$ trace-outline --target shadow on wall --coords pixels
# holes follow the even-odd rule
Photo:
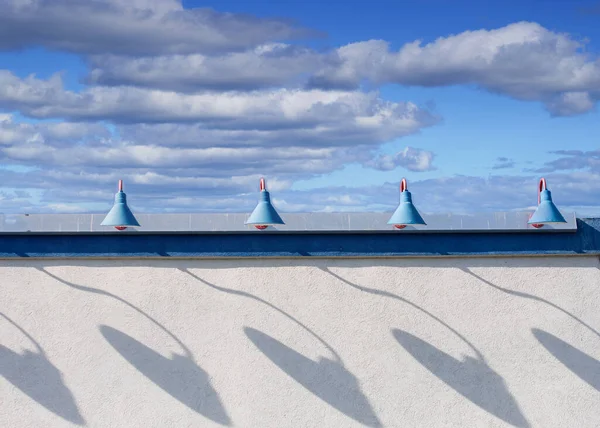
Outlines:
[[[534,300],[550,306],[562,312],[582,325],[600,338],[600,333],[588,324],[570,312],[554,303],[538,296],[523,292],[507,289],[499,286],[491,282],[476,274],[467,268],[459,268],[464,272],[476,278],[485,284],[501,292],[518,297]]]
[[[132,365],[154,383],[173,397],[190,408],[210,419],[222,425],[230,425],[230,420],[215,389],[211,385],[209,377],[206,372],[196,365],[191,359],[174,353],[171,359],[163,356],[126,334],[111,327],[102,325],[100,331],[104,337],[116,351]]]
[[[222,425],[230,425],[231,421],[215,390],[210,384],[208,375],[194,361],[193,355],[184,343],[173,333],[151,316],[126,300],[107,291],[75,284],[66,281],[44,269],[37,268],[42,272],[60,282],[72,288],[82,291],[106,296],[119,301],[131,308],[149,320],[167,334],[182,348],[184,355],[174,354],[173,359],[167,359],[124,333],[107,326],[100,326],[101,332],[105,338],[127,361],[159,387],[176,399],[198,413]]]
[[[15,327],[35,345],[36,351],[25,350],[23,354],[16,353],[0,344],[0,374],[10,383],[48,410],[70,422],[79,425],[85,425],[85,420],[81,415],[72,394],[63,381],[61,373],[48,359],[40,345],[22,328],[6,315],[0,312],[0,316],[4,318]]]
[[[326,268],[322,268],[323,271],[335,277],[344,283],[360,291],[397,300],[404,303],[425,314],[448,329],[472,349],[477,358],[467,356],[463,362],[459,361],[412,335],[401,330],[392,330],[393,335],[412,356],[432,373],[463,396],[484,410],[514,426],[526,428],[530,426],[522,413],[515,399],[509,391],[502,377],[490,368],[481,352],[468,340],[451,326],[433,314],[407,299],[390,292],[357,285],[345,279]]]
[[[557,337],[540,329],[532,329],[532,333],[544,348],[553,355],[564,365],[584,381],[600,392],[600,362]],[[501,292],[518,297],[534,300],[549,306],[561,312],[576,321],[600,338],[600,332],[572,313],[558,305],[550,301],[538,296],[524,292],[507,289],[493,283],[476,274],[466,267],[460,269],[471,275],[479,280],[483,283]]]
[[[481,408],[515,427],[529,427],[529,424],[521,412],[514,398],[510,393],[502,377],[495,372],[482,360],[468,356],[462,361],[456,359],[419,338],[402,330],[394,329],[393,334],[396,339],[407,352],[428,370],[457,392]]]
[[[367,399],[362,392],[356,377],[337,361],[322,357],[318,362],[313,361],[268,335],[255,329],[247,327],[243,329],[247,336],[261,352],[282,370],[292,378],[322,400],[362,424],[371,427],[381,427],[382,425],[373,411]]]
[[[261,352],[292,378],[316,396],[339,411],[364,425],[372,427],[381,427],[382,425],[363,392],[356,377],[345,368],[340,356],[329,344],[312,330],[291,315],[266,300],[247,292],[218,286],[210,283],[184,268],[180,268],[181,271],[191,276],[209,287],[222,292],[248,298],[261,303],[280,313],[305,330],[323,345],[332,354],[333,359],[323,358],[318,362],[311,360],[264,333],[248,327],[244,329],[247,336]]]
[[[564,365],[581,379],[600,392],[600,362],[564,341],[551,334],[539,329],[532,329],[532,333],[545,349],[549,352]]]

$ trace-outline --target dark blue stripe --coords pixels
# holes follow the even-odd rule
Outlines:
[[[52,234],[30,233],[0,234],[0,258],[46,257],[61,258],[100,257],[388,257],[415,256],[481,256],[504,255],[593,255],[600,254],[600,219],[577,219],[577,232],[545,232],[541,231],[502,233],[475,232],[471,233],[415,233],[359,232],[327,233],[323,232],[301,233],[280,232],[272,233],[248,232],[214,233],[56,233]]]

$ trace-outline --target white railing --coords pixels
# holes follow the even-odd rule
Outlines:
[[[367,231],[394,230],[387,222],[392,213],[280,213],[286,224],[268,228],[272,230],[291,231]],[[424,215],[427,226],[409,226],[404,231],[415,230],[432,231],[531,231],[536,230],[527,224],[531,212],[514,212],[483,213],[471,215],[449,214],[438,214]],[[99,225],[106,214],[0,214],[0,232],[111,232],[113,228]],[[244,224],[249,215],[244,213],[220,214],[193,213],[189,214],[142,214],[136,213],[136,217],[142,226],[136,230],[143,231],[241,231],[256,229]],[[543,226],[543,230],[567,231],[576,229],[575,213],[563,213],[568,223]]]

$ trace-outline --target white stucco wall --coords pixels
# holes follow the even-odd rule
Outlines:
[[[228,425],[240,427],[342,427],[365,426],[410,427],[600,427],[600,271],[597,257],[543,258],[320,260],[125,261],[0,261],[0,425],[4,427],[59,427],[79,424],[94,427],[204,427]]]

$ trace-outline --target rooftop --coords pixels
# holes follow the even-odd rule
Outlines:
[[[427,226],[408,226],[400,232],[387,224],[391,213],[296,213],[282,214],[285,224],[270,227],[264,231],[258,231],[253,227],[244,224],[250,215],[243,213],[221,214],[193,213],[189,214],[135,214],[141,225],[137,232],[235,232],[250,231],[257,233],[274,232],[310,232],[315,231],[328,232],[388,231],[394,233],[426,233],[456,231],[461,232],[476,231],[499,232],[514,231],[529,232],[572,231],[576,230],[576,219],[574,213],[563,213],[568,223],[549,224],[538,230],[527,224],[531,212],[512,212],[505,212],[474,214],[431,214],[426,216]],[[137,231],[130,228],[123,232],[118,232],[114,228],[100,225],[106,214],[20,214],[16,215],[0,215],[0,232],[91,232],[124,233]]]
[[[386,224],[390,214],[336,213],[287,214],[284,218],[287,224],[281,227],[259,230],[244,225],[246,214],[167,214],[139,215],[141,229],[120,231],[98,226],[103,215],[38,215],[5,217],[3,223],[4,229],[0,234],[0,259],[42,258],[249,258],[282,257],[306,258],[313,257],[406,257],[565,256],[600,255],[600,218],[580,219],[568,214],[566,224],[550,225],[537,229],[527,225],[529,213],[510,212],[472,216],[450,215],[427,216],[428,227],[398,230]]]

